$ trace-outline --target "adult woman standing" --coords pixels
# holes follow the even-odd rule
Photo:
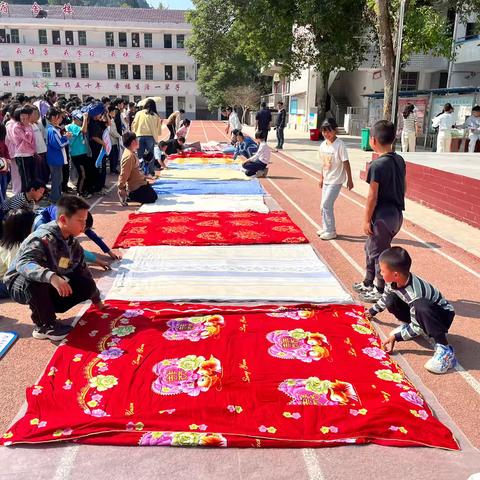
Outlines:
[[[451,141],[452,129],[455,125],[456,120],[454,114],[454,109],[450,103],[446,103],[443,108],[442,112],[440,114],[433,118],[432,123],[433,129],[438,128],[437,145],[437,152],[440,153],[451,152]]]
[[[415,106],[409,102],[405,107],[402,115],[403,119],[403,126],[401,136],[402,152],[415,152],[416,146],[416,134],[418,126],[418,120],[414,112]]]
[[[132,131],[136,134],[139,142],[138,154],[139,158],[143,161],[144,155],[152,153],[148,156],[153,160],[143,163],[142,167],[145,175],[150,175],[154,176],[155,172],[154,167],[154,146],[160,140],[162,125],[162,121],[157,112],[155,101],[152,99],[148,99],[145,103],[143,108],[141,111],[137,112],[131,126]]]

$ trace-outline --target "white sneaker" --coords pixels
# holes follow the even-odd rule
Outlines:
[[[336,238],[337,236],[336,232],[328,232],[324,231],[320,236],[320,239],[325,240],[331,240]]]
[[[457,362],[454,351],[452,346],[448,345],[447,346],[439,344],[436,344],[435,348],[435,352],[432,358],[427,361],[424,366],[426,369],[432,373],[439,374],[443,374],[447,372],[450,368],[454,368],[456,366]]]
[[[323,229],[319,230],[315,233],[319,236],[320,236],[326,231]]]

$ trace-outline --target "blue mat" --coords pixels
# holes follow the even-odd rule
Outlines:
[[[264,195],[265,191],[261,185],[258,179],[253,179],[249,181],[238,181],[232,180],[228,181],[208,180],[157,180],[153,186],[158,195],[207,195],[214,194],[223,195]]]

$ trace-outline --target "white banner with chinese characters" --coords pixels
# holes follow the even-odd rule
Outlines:
[[[135,95],[144,97],[149,96],[197,96],[197,89],[194,82],[159,81],[129,80],[103,80],[56,78],[3,77],[0,77],[0,90],[12,92],[37,93],[43,93],[48,89],[52,89],[61,93],[82,95],[89,94],[93,96],[104,95]]]
[[[37,45],[9,44],[2,44],[2,60],[12,60],[17,61],[28,60],[42,62],[48,61],[57,62],[63,61],[70,62],[95,63],[104,63],[149,64],[156,65],[160,64],[183,65],[187,66],[187,75],[193,75],[193,70],[194,60],[188,56],[184,49],[164,49],[103,47],[90,47],[55,45]],[[188,80],[193,80],[193,78],[185,78]]]

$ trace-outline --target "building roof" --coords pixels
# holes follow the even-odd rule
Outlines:
[[[109,22],[130,22],[153,23],[187,23],[185,16],[186,11],[182,10],[135,8],[106,7],[88,6],[73,6],[74,14],[66,16],[67,19],[78,20],[91,20]],[[27,18],[38,21],[40,23],[45,19],[33,17],[30,5],[9,4],[9,10],[11,18]],[[42,9],[48,12],[48,19],[64,19],[63,9],[63,5],[39,5]],[[3,16],[2,20],[10,17]]]

